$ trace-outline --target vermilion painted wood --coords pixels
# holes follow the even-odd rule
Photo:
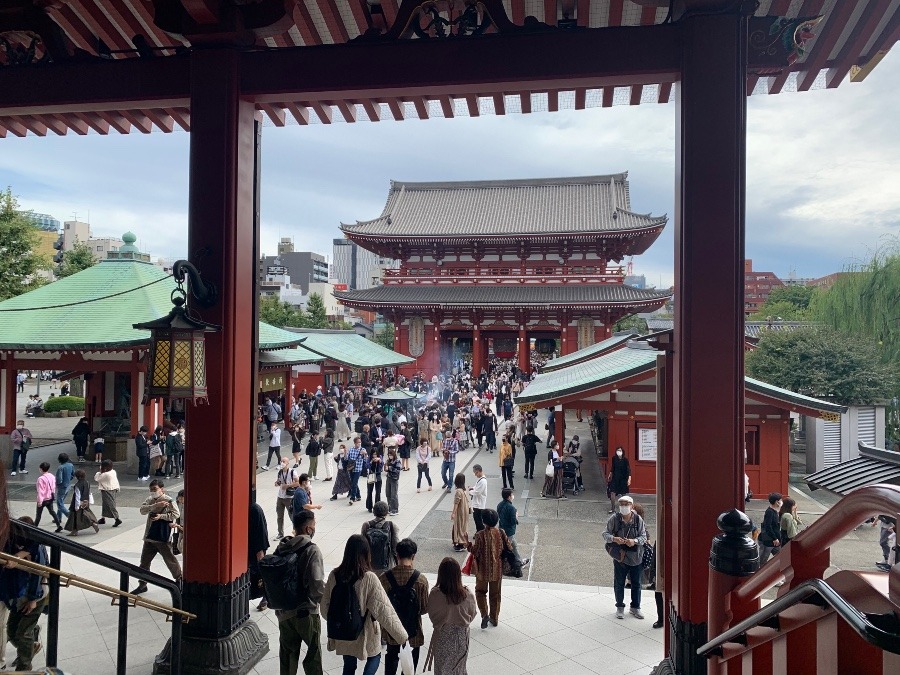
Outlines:
[[[853,64],[853,59],[860,54],[873,35],[880,21],[891,4],[891,0],[869,0],[867,7],[861,19],[854,27],[835,60],[835,65],[827,72],[826,84],[827,88],[835,88],[843,81]],[[900,16],[899,10],[897,16]]]
[[[820,12],[825,0],[804,0],[797,16],[817,16]],[[769,87],[769,93],[780,93],[785,84],[788,77],[792,71],[786,67],[779,75],[773,77]],[[842,3],[845,5],[853,3]]]
[[[72,0],[71,5],[76,11],[89,25],[91,30],[95,31],[95,35],[101,39],[110,50],[118,50],[135,49],[131,43],[110,20],[108,16],[95,4],[94,0]],[[122,58],[122,55],[113,54],[113,58]]]
[[[303,39],[305,46],[322,45],[322,39],[303,0],[297,0],[294,6],[293,13],[294,21]]]
[[[800,75],[798,81],[798,91],[808,91],[816,79],[820,71],[825,65],[838,40],[850,19],[857,4],[852,2],[836,3],[828,22],[817,35],[813,44],[811,53],[807,55],[804,66],[805,70]]]
[[[207,381],[211,392],[209,404],[192,407],[187,411],[188,443],[198,451],[186,458],[186,489],[192,496],[186,524],[196,532],[194,543],[187,543],[184,574],[187,581],[221,584],[233,581],[247,570],[248,517],[252,454],[247,452],[255,437],[247,407],[255,396],[256,362],[252,340],[255,317],[253,313],[255,286],[246,281],[254,278],[256,262],[251,254],[256,240],[253,212],[254,158],[254,104],[239,97],[239,55],[230,50],[204,50],[191,53],[192,74],[188,251],[193,253],[208,247],[212,253],[201,260],[190,258],[202,269],[203,278],[217,286],[220,296],[214,308],[198,311],[205,321],[223,326],[220,332],[207,334]],[[211,456],[217,457],[218,470],[211,475],[205,468]]]
[[[898,6],[893,15],[876,40],[872,49],[869,53],[861,56],[858,60],[859,63],[864,64],[869,62],[880,50],[889,49],[900,37],[900,6]]]
[[[694,16],[683,20],[683,65],[677,141],[675,230],[677,314],[675,324],[673,415],[673,523],[666,543],[672,546],[672,600],[680,618],[696,623],[706,621],[708,594],[708,565],[699,563],[717,530],[718,514],[743,505],[744,351],[743,281],[746,99],[745,95],[747,18],[722,14]]]

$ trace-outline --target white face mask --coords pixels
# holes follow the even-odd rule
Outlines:
[[[618,457],[622,457],[623,456],[623,452],[622,450],[618,450],[617,449],[616,454]]]
[[[631,511],[631,506],[626,504],[622,505],[619,505],[619,512],[623,515],[628,515]]]

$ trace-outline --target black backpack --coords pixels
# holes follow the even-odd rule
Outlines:
[[[176,453],[180,453],[184,452],[184,445],[182,436],[178,433],[172,434],[173,440],[173,451]]]
[[[418,596],[415,587],[420,572],[414,571],[404,586],[399,586],[391,570],[384,575],[390,586],[387,595],[410,639],[418,634],[419,617],[420,613]]]
[[[366,537],[369,543],[371,552],[371,565],[373,570],[385,570],[392,567],[392,555],[390,529],[391,525],[390,521],[385,521],[379,526],[373,526],[371,522],[366,532]]]
[[[327,618],[327,637],[330,639],[346,641],[355,641],[363,631],[366,614],[362,615],[358,597],[352,582],[343,582],[336,579],[331,595]]]
[[[294,550],[292,540],[284,539],[277,547],[274,553],[264,556],[258,563],[259,572],[264,584],[269,607],[278,610],[291,610],[296,609],[302,600],[301,593],[303,586],[302,572],[299,563],[302,554],[313,542],[308,542],[298,550]]]

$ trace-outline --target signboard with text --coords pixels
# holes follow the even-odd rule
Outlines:
[[[644,461],[657,461],[657,428],[638,428],[638,459]]]

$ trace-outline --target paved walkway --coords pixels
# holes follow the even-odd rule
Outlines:
[[[648,619],[615,620],[612,588],[605,587],[504,579],[500,625],[483,630],[473,623],[468,672],[479,675],[501,668],[504,675],[524,673],[577,675],[646,673],[663,658],[663,631],[651,629],[656,614],[651,593],[645,594],[644,606]],[[74,588],[65,588],[61,595],[60,667],[70,673],[100,675],[115,673],[118,608],[110,605],[108,599]],[[327,571],[338,565],[348,536],[359,532],[363,522],[371,518],[361,502],[350,507],[347,500],[329,501],[332,483],[319,481],[312,483],[314,501],[325,505],[317,514],[318,523],[316,541],[323,551]],[[130,610],[128,673],[147,673],[170,633],[164,617],[142,608]],[[431,514],[446,520],[447,500],[439,490],[415,492],[416,469],[403,473],[400,483],[400,514],[393,518],[404,536],[410,536]],[[78,541],[133,563],[138,563],[144,521],[134,506],[120,508],[125,525],[115,530],[106,525],[98,535],[84,534]],[[278,629],[274,611],[256,612],[254,602],[249,615],[269,637],[269,651],[253,672],[268,675],[278,673]],[[258,500],[265,510],[271,535],[276,534],[274,471],[257,473]],[[64,556],[63,568],[117,587],[118,575],[73,558]],[[471,476],[470,466],[478,459],[493,475],[496,456],[470,449],[458,455],[457,470]],[[554,529],[595,539],[599,536],[596,522],[554,523]],[[35,505],[23,494],[11,502],[13,515],[33,515]],[[341,673],[341,660],[332,653],[325,652],[325,671],[330,675]],[[435,569],[423,554],[421,568],[433,584]],[[151,590],[147,596],[165,603],[169,598],[161,591]],[[440,476],[440,459],[432,459],[431,476]],[[152,570],[164,575],[168,574],[160,559],[156,559]],[[430,640],[431,628],[426,619],[425,634]],[[492,496],[499,494],[499,486],[493,483]],[[602,569],[607,559],[593,560]],[[469,577],[466,583],[474,589],[474,579]],[[6,655],[10,662],[14,655],[9,648]],[[448,542],[445,555],[453,554]],[[540,576],[553,578],[552,572]]]

